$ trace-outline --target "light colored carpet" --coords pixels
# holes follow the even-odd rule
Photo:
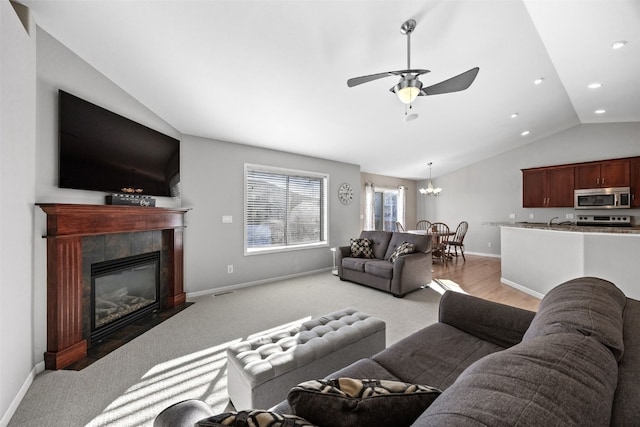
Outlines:
[[[386,293],[348,282],[342,282],[329,272],[240,289],[220,296],[204,296],[193,299],[193,305],[81,371],[46,371],[37,376],[8,426],[151,426],[156,415],[164,408],[176,402],[193,398],[204,400],[217,412],[225,411],[229,403],[226,391],[226,348],[231,343],[245,338],[255,333],[289,323],[308,319],[350,306],[387,322],[387,346],[419,329],[437,321],[440,294],[431,289],[421,289],[401,299]]]

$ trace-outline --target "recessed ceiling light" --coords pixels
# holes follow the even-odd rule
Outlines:
[[[404,116],[404,122],[407,122],[412,121],[418,118],[418,114],[414,113],[407,115]]]
[[[541,84],[542,83],[544,79],[543,78],[539,78],[535,80],[534,79],[534,84],[537,85]]]
[[[602,114],[606,113],[606,110],[604,109],[598,109],[594,111],[596,115],[597,114]]]
[[[526,130],[522,132],[521,135],[522,136],[526,136],[530,134],[530,131],[528,130]]]
[[[511,114],[510,117],[510,118],[514,119],[514,118],[518,117],[519,113],[515,112]]]
[[[588,85],[589,90],[590,89],[594,89],[601,88],[602,86],[602,84],[600,83],[592,83]]]
[[[628,42],[624,40],[619,40],[621,41],[617,41],[613,43],[612,44],[612,48],[617,50],[625,46]]]

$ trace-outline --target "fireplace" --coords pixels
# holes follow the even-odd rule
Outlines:
[[[47,215],[47,255],[47,350],[44,356],[46,369],[61,369],[86,357],[88,345],[94,340],[91,324],[95,319],[95,313],[91,313],[91,268],[94,264],[156,252],[159,252],[159,270],[155,274],[160,283],[153,299],[161,311],[178,307],[185,303],[185,294],[183,288],[183,243],[184,215],[190,209],[102,205],[38,204]],[[100,324],[96,330],[106,331],[113,322]],[[120,316],[117,320],[128,316]]]
[[[91,265],[91,332],[90,337],[91,343],[98,341],[115,331],[159,309],[160,293],[160,251],[97,263]]]

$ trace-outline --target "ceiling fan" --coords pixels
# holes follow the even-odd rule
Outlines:
[[[458,75],[443,81],[427,87],[423,87],[423,83],[419,80],[419,76],[430,72],[430,70],[422,69],[411,69],[410,60],[410,42],[411,34],[416,26],[416,20],[410,19],[403,23],[400,30],[402,34],[407,35],[407,70],[391,71],[363,76],[352,78],[347,81],[348,87],[352,87],[385,77],[395,75],[400,77],[400,81],[389,90],[395,93],[403,103],[408,104],[412,103],[418,96],[424,96],[455,92],[467,89],[474,81],[479,71],[479,66]]]

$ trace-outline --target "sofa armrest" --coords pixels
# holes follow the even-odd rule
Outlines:
[[[486,300],[469,295],[451,291],[447,291],[441,298],[439,312],[439,321],[459,329],[470,334],[504,347],[509,347],[519,343],[530,324],[536,312],[534,312],[494,302]]]
[[[427,252],[417,252],[401,256],[394,262],[393,271],[393,275],[390,287],[390,292],[396,296],[402,296],[411,291],[430,284],[432,280],[432,258],[431,249]]]
[[[342,259],[350,256],[351,252],[351,247],[349,246],[339,246],[341,247],[337,247],[336,254],[335,253],[336,259],[336,265],[338,272],[338,277],[342,277],[343,273],[342,264]]]

